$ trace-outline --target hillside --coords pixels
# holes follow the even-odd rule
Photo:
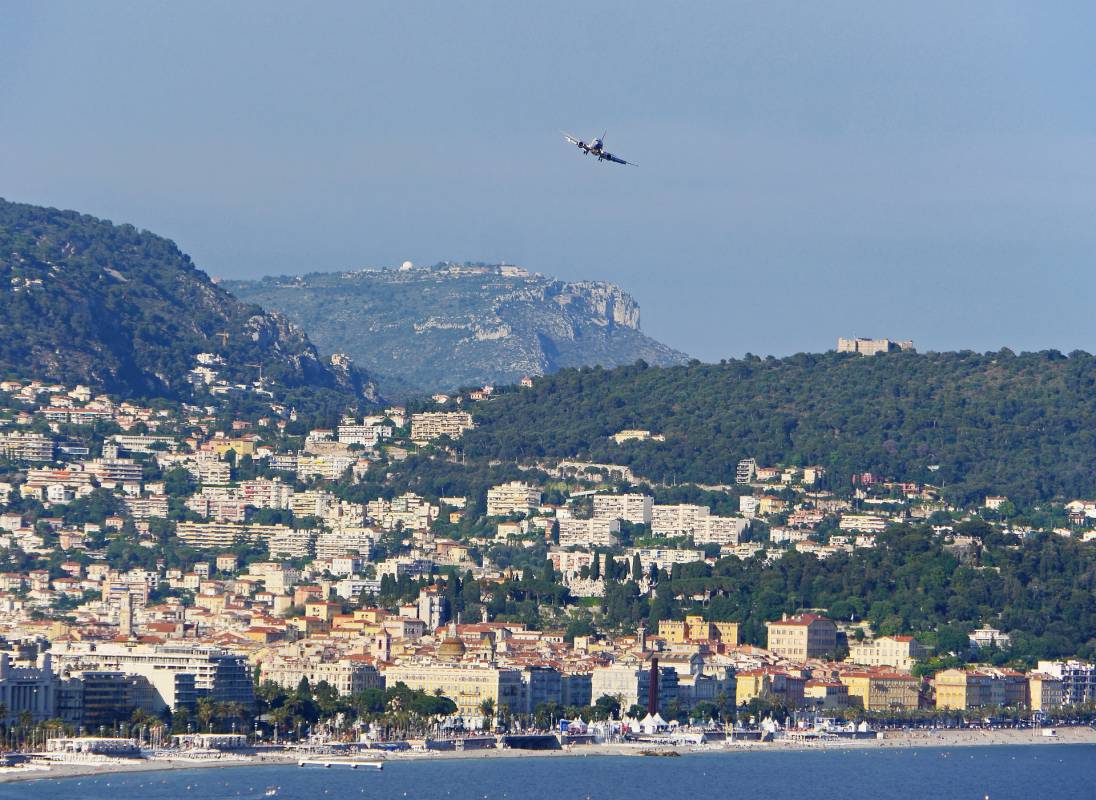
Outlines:
[[[50,379],[72,385],[80,383],[126,396],[184,398],[195,396],[194,375],[198,354],[205,354],[212,380],[232,392],[302,398],[325,392],[348,403],[373,394],[372,386],[351,366],[340,360],[334,366],[321,359],[304,332],[283,317],[237,300],[218,286],[169,240],[135,228],[76,213],[0,200],[0,272],[5,290],[0,296],[0,374],[8,377]]]
[[[942,485],[949,497],[977,503],[987,494],[1005,494],[1020,504],[1053,497],[1096,496],[1096,358],[1086,353],[1063,354],[1050,352],[1016,355],[1007,350],[995,354],[902,352],[870,357],[832,353],[763,360],[754,357],[709,365],[568,370],[537,380],[531,389],[508,389],[495,399],[473,406],[479,428],[465,435],[464,444],[468,457],[523,458],[546,456],[577,456],[629,465],[639,474],[658,481],[734,482],[737,460],[752,456],[761,464],[819,464],[828,468],[827,485],[844,490],[854,472],[869,471],[882,476]],[[648,429],[666,437],[664,442],[613,443],[608,436],[626,428]]]
[[[223,285],[238,297],[281,312],[308,331],[323,352],[346,352],[379,380],[383,390],[447,391],[464,385],[514,383],[523,376],[548,374],[562,368],[589,365],[613,366],[642,360],[663,365],[682,363],[686,356],[643,335],[639,323],[639,308],[634,299],[614,285],[596,282],[566,283],[513,267],[445,264],[434,267],[313,274],[297,277],[270,277],[257,281],[228,281]]]

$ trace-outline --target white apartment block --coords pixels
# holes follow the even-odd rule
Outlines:
[[[487,516],[508,516],[512,514],[527,515],[539,507],[541,500],[541,493],[539,489],[519,481],[510,482],[490,488],[487,493]]]
[[[199,549],[207,549],[228,548],[240,542],[255,541],[262,539],[269,539],[280,534],[285,534],[293,529],[283,525],[252,525],[229,523],[210,522],[206,523],[180,522],[176,528],[176,535],[186,543]]]
[[[13,432],[0,434],[0,456],[18,460],[37,462],[49,462],[53,460],[54,450],[54,441],[40,433]]]
[[[246,517],[246,505],[242,500],[219,498],[211,498],[203,494],[198,494],[187,499],[185,504],[188,509],[201,516],[219,521],[238,522],[244,522]]]
[[[373,448],[382,440],[391,437],[393,430],[391,426],[376,423],[366,424],[340,424],[337,429],[337,440],[343,444],[358,444],[368,448]]]
[[[355,552],[365,560],[369,560],[378,532],[373,529],[365,527],[342,527],[320,533],[317,537],[315,544],[316,557],[322,559],[338,558]]]
[[[562,519],[558,521],[559,529],[559,547],[608,547],[615,546],[618,542],[618,535],[620,531],[620,520],[616,518],[600,518],[596,517],[591,519]]]
[[[867,515],[845,514],[840,517],[839,528],[845,530],[862,532],[877,533],[884,531],[889,523],[887,519],[883,517],[875,515]]]
[[[637,494],[596,494],[593,498],[593,517],[598,518],[620,519],[635,524],[650,524],[652,520],[653,498],[647,495]]]
[[[440,510],[438,506],[432,505],[422,498],[412,493],[407,493],[387,501],[382,498],[368,502],[365,509],[366,518],[377,523],[386,530],[392,530],[399,524],[410,530],[423,530],[429,527],[436,518]]]
[[[316,538],[316,530],[302,530],[286,529],[265,537],[270,556],[274,558],[291,558],[295,559],[308,558],[314,556],[314,546]]]
[[[668,570],[675,564],[693,563],[699,561],[703,561],[705,557],[703,551],[692,549],[662,548],[635,548],[627,550],[626,555],[629,560],[635,555],[639,555],[642,568],[646,574],[652,564],[661,569]]]
[[[95,477],[101,482],[107,481],[120,482],[140,482],[143,477],[143,465],[129,459],[107,459],[95,459],[85,464],[85,471]]]
[[[1048,674],[1062,681],[1062,705],[1079,705],[1096,701],[1096,665],[1077,660],[1067,661],[1039,661],[1037,666],[1038,672]]]
[[[174,644],[155,645],[101,642],[59,641],[51,649],[54,669],[60,672],[65,669],[94,670],[112,670],[145,677],[154,689],[156,707],[175,709],[181,705],[192,705],[200,695],[207,695],[216,702],[240,702],[249,706],[254,700],[252,675],[245,656],[233,654],[220,648],[202,645]]]
[[[701,517],[693,533],[693,540],[696,545],[713,544],[737,544],[750,523],[747,519],[739,517],[713,516]]]
[[[324,518],[338,501],[334,494],[323,491],[296,492],[290,499],[289,506],[295,517],[307,517],[311,516]]]
[[[705,506],[689,504],[679,504],[677,505],[653,505],[652,510],[652,532],[657,535],[672,536],[688,536],[694,533],[700,521],[710,515],[710,510]]]
[[[249,481],[244,481],[239,484],[239,494],[246,504],[260,509],[285,509],[289,508],[290,499],[294,494],[292,487],[277,479],[271,480],[262,478]]]
[[[157,517],[166,519],[168,515],[168,499],[166,495],[154,495],[142,498],[130,497],[123,498],[124,505],[128,513],[135,519],[146,519]]]
[[[357,463],[357,457],[327,454],[323,455],[307,455],[302,453],[297,456],[296,472],[298,477],[303,480],[314,477],[332,481],[340,479],[345,472]]]

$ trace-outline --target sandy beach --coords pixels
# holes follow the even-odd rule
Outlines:
[[[675,752],[679,754],[724,754],[748,752],[830,751],[879,748],[946,748],[1029,745],[1061,745],[1096,744],[1096,730],[1087,727],[1057,728],[1053,737],[1026,730],[990,730],[886,731],[882,738],[871,739],[810,741],[778,740],[771,742],[736,742],[672,746],[639,742],[631,743],[580,745],[557,750],[488,749],[465,751],[412,751],[379,755],[386,762],[406,762],[460,759],[509,758],[557,758],[619,756],[642,756],[646,751]],[[296,764],[303,755],[287,753],[217,759],[153,759],[145,760],[54,764],[46,768],[0,768],[0,782],[49,780],[118,773]]]

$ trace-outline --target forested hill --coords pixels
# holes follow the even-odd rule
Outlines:
[[[240,301],[219,287],[170,241],[150,233],[75,212],[0,201],[0,375],[86,385],[127,396],[184,398],[194,394],[187,377],[199,353],[212,354],[218,380],[253,388],[262,368],[262,389],[278,397],[314,398],[324,393],[353,400],[371,392],[368,383],[351,367],[323,362],[303,331],[281,317]]]
[[[896,352],[872,357],[833,353],[762,359],[754,358],[658,369],[641,364],[615,369],[570,369],[537,380],[533,388],[512,388],[474,407],[478,428],[464,437],[466,455],[527,459],[544,456],[575,456],[629,465],[639,474],[658,481],[733,482],[738,459],[754,456],[761,465],[824,465],[830,487],[848,487],[852,473],[866,471],[887,477],[942,485],[950,497],[971,503],[988,494],[1005,494],[1020,504],[1053,497],[1096,496],[1096,357],[1086,353],[1061,354],[1055,351],[1017,355],[1008,350],[993,354]],[[630,427],[664,434],[666,440],[616,444],[608,437]]]

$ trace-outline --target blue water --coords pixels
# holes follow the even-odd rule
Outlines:
[[[679,800],[683,798],[749,798],[759,800],[821,800],[939,798],[949,800],[1019,800],[1096,798],[1096,745],[1033,745],[942,749],[875,749],[817,752],[742,752],[683,756],[679,758],[611,757],[494,758],[387,763],[381,772],[332,767],[328,769],[287,766],[219,768],[0,784],[0,800],[260,800],[268,786],[278,786],[278,800],[354,800],[586,800]]]

